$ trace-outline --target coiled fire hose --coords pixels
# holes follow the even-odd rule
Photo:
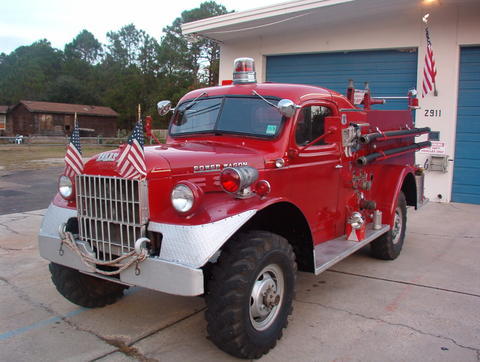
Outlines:
[[[65,245],[78,255],[84,264],[88,266],[93,272],[108,276],[116,275],[128,268],[133,264],[136,263],[136,268],[135,273],[138,275],[140,271],[137,265],[148,257],[147,249],[142,248],[139,254],[135,249],[111,261],[100,261],[81,251],[76,243],[73,234],[70,232],[66,231],[62,233],[61,243],[59,253],[63,256],[63,245]],[[109,271],[98,269],[97,266],[109,266],[118,268],[117,270]]]

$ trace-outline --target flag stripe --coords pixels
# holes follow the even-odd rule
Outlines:
[[[424,97],[434,89],[436,84],[435,80],[437,73],[434,57],[434,55],[430,40],[428,28],[425,29],[427,46],[424,61],[423,75],[422,88],[422,97]]]
[[[143,128],[142,122],[140,120],[135,126],[132,133],[129,138],[127,144],[122,150],[117,161],[117,172],[121,177],[129,179],[143,179],[146,175],[146,168],[145,157],[143,147],[144,143]]]

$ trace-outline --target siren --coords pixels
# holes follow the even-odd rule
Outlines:
[[[250,58],[237,58],[234,62],[233,84],[256,83],[256,76],[254,59]]]

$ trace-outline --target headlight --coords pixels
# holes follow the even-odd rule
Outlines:
[[[58,190],[60,194],[64,199],[69,200],[73,198],[74,194],[74,190],[72,180],[67,176],[63,175],[59,177],[58,186]]]
[[[191,211],[195,203],[195,194],[191,187],[190,187],[185,183],[178,183],[173,189],[171,195],[171,199],[172,205],[177,212],[184,213]]]

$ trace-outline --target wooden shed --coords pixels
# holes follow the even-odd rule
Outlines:
[[[0,105],[0,136],[4,136],[6,133],[6,118],[9,107],[5,105]]]
[[[118,113],[109,107],[73,104],[33,101],[23,100],[9,110],[7,117],[5,134],[9,136],[13,136],[19,134],[29,136],[35,135],[52,136],[60,136],[69,135],[73,127],[74,118],[74,114],[77,113],[79,128],[84,131],[85,135],[94,136],[115,137],[117,132],[117,125]]]

